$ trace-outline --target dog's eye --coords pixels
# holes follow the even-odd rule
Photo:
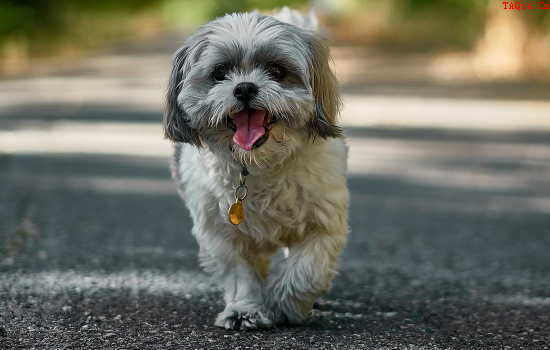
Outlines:
[[[277,80],[281,80],[285,78],[286,74],[286,72],[285,68],[278,64],[271,64],[267,66],[267,71],[273,78]]]
[[[226,75],[228,71],[228,70],[227,66],[223,65],[216,67],[213,74],[213,77],[215,81],[222,81],[226,79]]]

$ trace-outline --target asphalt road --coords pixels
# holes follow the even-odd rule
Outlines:
[[[161,139],[159,111],[107,101],[106,105],[41,101],[31,104],[26,101],[0,106],[0,298],[0,348],[5,349],[263,349],[508,349],[546,349],[550,347],[550,133],[543,130],[494,131],[471,129],[410,127],[406,128],[346,127],[350,148],[350,237],[331,291],[323,297],[303,325],[258,332],[234,332],[213,327],[214,316],[223,309],[220,292],[197,264],[198,247],[190,233],[191,220],[171,181],[168,167],[169,145]],[[25,91],[24,80],[1,83],[0,90],[18,84]]]

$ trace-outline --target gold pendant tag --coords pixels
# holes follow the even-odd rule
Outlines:
[[[243,203],[243,199],[241,198],[237,198],[237,201],[233,204],[231,206],[229,210],[228,215],[230,222],[234,225],[239,225],[242,221],[244,217],[244,212],[242,204]]]
[[[244,217],[243,202],[247,195],[248,190],[245,184],[246,176],[248,175],[248,171],[244,165],[239,178],[239,184],[235,190],[234,194],[236,201],[234,204],[232,204],[228,212],[228,217],[230,222],[234,225],[238,225],[242,222]],[[239,196],[239,190],[241,190],[242,196]]]

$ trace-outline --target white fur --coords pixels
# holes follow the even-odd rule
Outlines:
[[[313,7],[311,7],[307,14],[304,15],[298,11],[289,9],[288,7],[283,7],[279,12],[274,14],[273,17],[279,20],[296,26],[304,30],[317,31],[319,27],[319,23]]]
[[[173,166],[174,176],[194,222],[193,233],[199,243],[201,265],[212,274],[224,292],[225,310],[219,314],[215,324],[230,329],[270,328],[275,324],[302,322],[307,316],[315,300],[328,290],[335,273],[335,261],[343,249],[348,231],[347,214],[349,195],[346,184],[347,148],[342,138],[319,135],[311,137],[310,122],[320,109],[314,90],[322,87],[322,83],[312,84],[311,51],[304,46],[310,35],[300,29],[277,23],[254,13],[227,16],[208,26],[183,46],[188,58],[175,73],[183,72],[181,82],[171,83],[172,88],[182,86],[177,98],[177,108],[185,112],[187,127],[192,128],[199,134],[203,143],[200,149],[187,140],[176,144],[176,158]],[[224,124],[229,112],[243,108],[233,96],[233,89],[239,82],[252,82],[259,87],[258,97],[250,103],[256,108],[262,108],[282,116],[270,132],[268,141],[256,149],[245,151],[232,142],[233,132]],[[283,51],[278,60],[284,59],[296,72],[293,81],[276,82],[268,76],[262,66],[253,61],[256,45],[272,43],[275,51]],[[246,179],[248,194],[243,204],[245,215],[242,223],[236,227],[228,221],[228,209],[235,202],[234,191],[238,184],[243,162],[250,172]],[[224,81],[212,83],[209,73],[221,59],[236,52],[242,59]],[[272,256],[287,247],[289,255],[266,274]],[[287,42],[283,30],[292,30],[302,42]],[[202,47],[200,52],[195,49],[205,37],[214,47]]]

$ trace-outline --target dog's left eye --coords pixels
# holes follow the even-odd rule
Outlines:
[[[217,66],[214,71],[213,76],[214,80],[218,81],[222,81],[226,79],[226,75],[228,71],[228,70],[227,66],[223,65],[221,66]]]
[[[286,74],[286,72],[285,68],[278,64],[271,64],[267,66],[267,70],[270,75],[275,79],[277,80],[281,80],[285,78]]]

